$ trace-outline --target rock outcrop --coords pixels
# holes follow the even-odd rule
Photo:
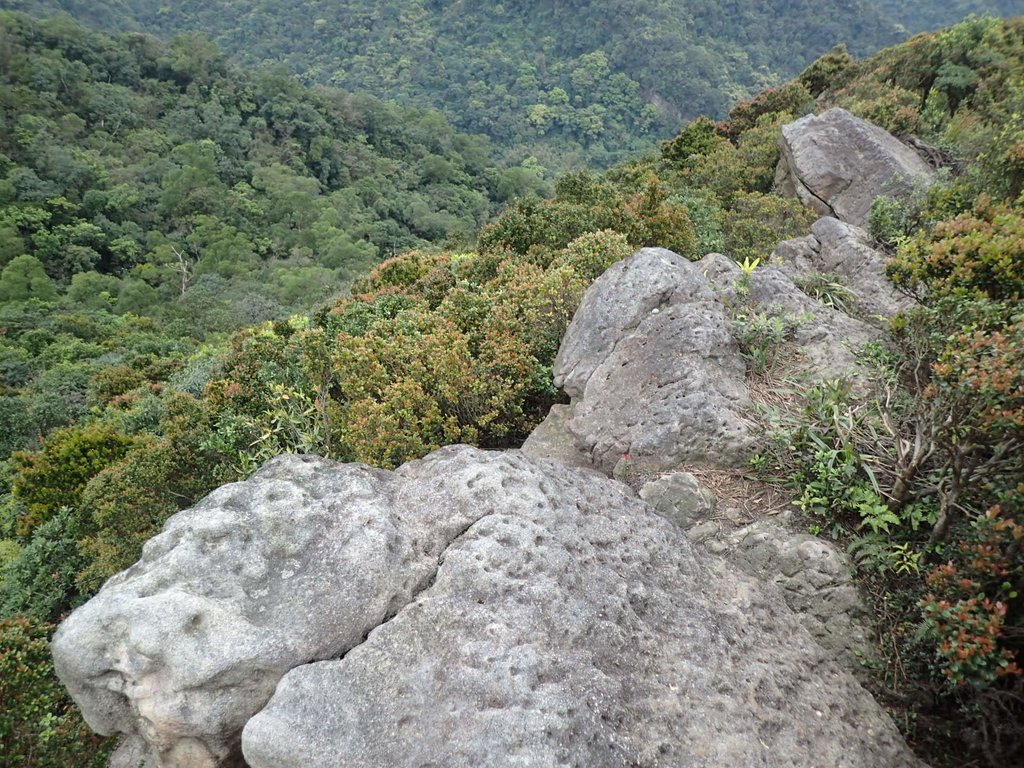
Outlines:
[[[796,326],[789,341],[790,351],[786,364],[789,374],[802,376],[808,384],[840,378],[855,379],[862,374],[856,353],[860,347],[879,336],[877,328],[826,305],[804,292],[785,271],[773,265],[760,267],[753,272],[749,284],[749,295],[745,298],[737,297],[736,288],[743,271],[734,261],[721,254],[710,254],[697,263],[711,282],[720,300],[731,306],[746,305],[738,314],[750,315],[787,316],[796,320]]]
[[[810,115],[783,127],[781,142],[782,157],[777,170],[775,184],[780,193],[795,196],[806,206],[823,216],[832,216],[859,227],[866,227],[871,206],[876,197],[883,194],[898,194],[908,186],[929,180],[933,170],[915,151],[881,128],[858,118],[841,108],[833,108],[818,116]]]
[[[688,472],[673,472],[645,484],[638,494],[657,512],[687,532],[689,538],[714,554],[724,557],[729,564],[764,582],[778,586],[786,603],[815,641],[856,674],[863,673],[865,662],[876,657],[877,652],[871,639],[870,616],[853,578],[853,569],[848,557],[829,542],[809,534],[793,532],[789,512],[769,518],[765,517],[750,522],[751,515],[739,509],[720,508],[713,494]]]
[[[812,225],[812,234],[780,243],[772,254],[772,263],[779,263],[785,273],[795,280],[815,275],[835,275],[850,294],[855,304],[850,310],[866,318],[887,318],[911,307],[913,303],[908,297],[898,291],[885,274],[886,256],[871,246],[869,236],[864,230],[831,217],[823,217]]]
[[[587,291],[563,341],[554,366],[554,382],[573,399],[563,427],[594,466],[609,474],[625,454],[669,466],[686,460],[734,464],[750,445],[750,437],[739,411],[749,401],[744,382],[745,365],[729,329],[729,318],[699,266],[665,249],[647,248],[612,266]]]
[[[623,459],[656,469],[670,469],[686,463],[730,467],[745,462],[755,441],[745,415],[750,402],[746,381],[747,364],[735,339],[729,309],[743,305],[745,314],[788,315],[797,319],[788,367],[812,381],[859,376],[855,350],[880,334],[876,328],[825,306],[801,291],[779,267],[761,266],[750,275],[746,296],[740,297],[736,289],[743,276],[740,267],[722,254],[711,254],[695,264],[665,249],[646,248],[613,266],[588,289],[566,334],[554,366],[554,381],[572,398],[569,406],[558,406],[523,447],[529,455],[560,460],[574,466],[591,466],[611,475]]]
[[[453,446],[390,473],[309,458],[277,458],[245,483],[230,485],[170,520],[164,532],[149,543],[140,562],[114,579],[63,624],[53,642],[57,668],[91,724],[103,733],[132,733],[145,743],[150,766],[228,765],[243,759],[253,768],[342,768],[346,766],[659,766],[756,765],[878,767],[920,766],[880,707],[812,641],[775,593],[695,549],[680,532],[619,484],[593,473],[509,454]]]

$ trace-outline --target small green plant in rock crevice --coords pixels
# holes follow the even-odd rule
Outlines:
[[[782,312],[776,307],[765,310],[739,310],[732,314],[732,333],[748,365],[748,372],[756,376],[763,376],[777,366],[799,327],[809,319],[807,315]]]
[[[823,305],[852,316],[856,316],[857,310],[856,295],[842,282],[842,278],[836,271],[826,273],[814,273],[800,278],[795,281],[798,288],[808,295],[816,299]]]

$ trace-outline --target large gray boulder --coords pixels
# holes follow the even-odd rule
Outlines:
[[[135,733],[153,766],[229,765],[242,755],[251,768],[360,768],[416,766],[784,766],[919,767],[883,710],[811,640],[777,594],[694,549],[684,535],[619,484],[586,470],[572,470],[516,452],[501,454],[454,446],[389,473],[315,459],[279,458],[244,483],[228,486],[170,521],[136,566],[117,577],[63,624],[53,643],[57,667],[91,724],[104,732]]]
[[[752,441],[740,411],[749,402],[745,384],[745,363],[732,336],[727,313],[699,266],[666,249],[646,248],[609,268],[587,291],[564,338],[554,365],[554,382],[573,400],[563,426],[592,465],[609,474],[625,455],[668,467],[684,462],[734,464],[742,460]]]
[[[739,316],[783,315],[798,319],[789,354],[782,356],[790,374],[812,382],[861,376],[856,350],[879,335],[879,329],[826,306],[803,292],[785,272],[774,266],[760,266],[749,277],[745,294],[737,289],[744,277],[740,266],[722,254],[710,254],[696,264],[664,249],[646,248],[612,266],[587,291],[567,331],[554,364],[554,382],[571,397],[569,406],[558,406],[523,447],[529,455],[560,460],[572,466],[592,466],[609,475],[622,476],[615,466],[629,461],[644,469],[667,470],[686,464],[725,467],[743,464],[756,441],[748,421],[747,363],[734,337]]]
[[[392,497],[399,490],[391,475],[359,465],[344,466],[313,457],[284,457],[268,464],[247,482],[222,486],[193,508],[171,517],[161,534],[146,543],[139,563],[109,580],[99,594],[60,625],[53,642],[54,665],[92,728],[102,734],[130,734],[123,752],[136,751],[141,737],[153,766],[218,766],[237,759],[241,726],[268,701],[281,675],[299,663],[336,657],[362,641],[365,635],[404,605],[433,578],[443,548],[476,518],[459,516],[427,491],[403,502]]]
[[[796,319],[796,326],[788,342],[790,349],[783,355],[785,372],[791,378],[800,378],[807,384],[839,379],[856,380],[864,374],[856,354],[868,342],[880,337],[878,328],[827,305],[805,293],[784,270],[772,265],[759,266],[750,276],[748,297],[742,299],[736,295],[736,286],[741,279],[742,270],[734,261],[720,254],[710,254],[699,262],[698,266],[711,282],[720,301],[734,307],[742,302],[743,306],[736,314],[782,316]]]
[[[782,155],[776,174],[776,187],[781,193],[796,197],[806,206],[823,216],[832,216],[859,227],[866,227],[871,206],[876,197],[883,194],[898,194],[909,186],[928,181],[933,170],[915,151],[881,128],[858,118],[841,108],[832,108],[819,116],[809,115],[783,127],[780,144]]]

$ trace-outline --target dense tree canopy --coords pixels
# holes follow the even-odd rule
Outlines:
[[[244,73],[229,66],[220,50],[196,35],[185,35],[166,45],[140,34],[114,38],[77,28],[67,17],[41,23],[13,13],[0,13],[0,270],[0,294],[5,298],[53,299],[53,283],[81,295],[105,293],[119,309],[139,312],[199,300],[226,279],[234,286],[220,301],[246,300],[252,313],[233,322],[237,326],[325,296],[388,253],[445,240],[468,241],[502,198],[544,189],[537,173],[526,167],[503,171],[492,163],[485,138],[456,133],[438,112],[400,110],[371,98],[328,89],[308,90],[281,72]]]
[[[392,2],[319,0],[298,4],[276,0],[186,0],[171,4],[154,0],[6,0],[1,4],[40,15],[64,11],[107,28],[145,30],[165,36],[200,30],[245,64],[281,63],[307,81],[329,83],[412,106],[440,108],[461,129],[488,135],[517,162],[534,155],[544,166],[563,169],[586,164],[610,165],[672,133],[681,118],[723,114],[730,103],[790,75],[835,44],[845,41],[857,53],[867,53],[899,40],[899,30],[866,0],[781,0],[722,3],[715,0],[641,0],[627,3],[536,0],[498,3],[397,0]]]

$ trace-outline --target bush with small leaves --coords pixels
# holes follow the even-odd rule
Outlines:
[[[779,241],[807,235],[816,216],[797,201],[772,194],[740,191],[734,195],[732,205],[723,211],[721,218],[722,245],[725,253],[738,262],[756,259],[766,261]]]
[[[709,118],[702,116],[688,123],[675,138],[661,142],[661,157],[676,166],[683,166],[689,163],[692,159],[705,156],[714,150],[721,144],[727,140],[718,134],[715,123]]]
[[[627,241],[625,235],[608,229],[597,232],[585,234],[570,242],[552,261],[551,267],[556,269],[563,266],[571,268],[578,276],[588,284],[604,273],[607,269],[615,263],[629,257],[634,251]]]
[[[114,745],[114,740],[97,737],[90,732],[54,671],[49,648],[49,639],[54,629],[52,625],[29,618],[18,616],[0,619],[0,705],[0,768],[103,768]]]
[[[934,645],[937,671],[950,687],[966,685],[984,689],[1000,678],[1024,674],[1019,662],[1024,662],[1021,640],[1012,638],[1019,632],[1020,618],[1008,613],[1008,606],[1020,597],[1019,590],[1024,579],[1024,553],[1020,550],[1024,537],[1024,526],[995,506],[973,521],[968,532],[951,550],[952,557],[945,563],[932,569],[926,578],[931,591],[921,601],[927,637]]]
[[[767,117],[773,120],[780,115],[786,115],[790,119],[809,113],[814,105],[814,98],[799,80],[775,88],[767,89],[751,100],[739,102],[730,110],[728,120],[719,126],[719,132],[731,140],[736,141],[743,135],[760,123]]]
[[[839,44],[806,67],[798,76],[797,80],[807,91],[815,99],[828,90],[837,89],[850,75],[854,59],[843,44]]]
[[[949,295],[983,297],[998,301],[1017,302],[1024,300],[1024,212],[1019,207],[993,203],[982,197],[973,211],[939,223],[904,242],[887,270],[891,279],[906,290],[930,297]]]
[[[13,494],[26,505],[27,513],[19,523],[19,534],[27,536],[35,526],[48,519],[62,506],[76,506],[87,483],[101,471],[126,455],[134,443],[133,438],[119,433],[107,425],[94,425],[83,427],[75,427],[57,431],[44,441],[40,452],[17,452],[13,454],[16,471],[13,483]]]

